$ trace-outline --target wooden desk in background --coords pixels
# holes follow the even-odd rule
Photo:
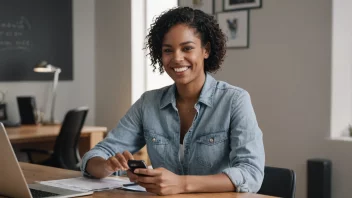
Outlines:
[[[22,148],[31,148],[52,150],[57,136],[58,136],[60,129],[61,125],[24,125],[20,127],[6,128],[7,133],[11,143],[15,150],[18,150]],[[92,148],[105,137],[107,133],[107,127],[89,126],[83,126],[81,136],[79,142],[79,147],[80,155],[82,156],[88,151]],[[149,166],[150,164],[146,148],[147,147],[143,147],[140,151],[134,154],[134,158],[137,159],[144,160]],[[43,159],[41,155],[34,158],[37,159]],[[21,162],[21,156],[17,156]]]
[[[61,126],[59,125],[24,125],[20,127],[6,128],[7,133],[11,143],[15,149],[26,148],[49,149],[53,149],[54,144],[57,136],[58,136]],[[79,149],[81,156],[86,152],[93,147],[104,138],[104,134],[108,131],[106,127],[86,126],[85,125],[82,129],[81,137],[79,141]]]
[[[73,171],[55,168],[37,165],[25,163],[20,163],[21,168],[26,179],[27,183],[34,183],[34,181],[41,181],[48,180],[63,179],[81,176],[81,173],[77,171]],[[272,198],[274,197],[264,195],[245,193],[241,193],[229,192],[227,193],[205,193],[187,194],[183,194],[167,196],[162,197],[182,198]],[[111,190],[96,192],[92,195],[88,196],[84,196],[89,198],[98,197],[114,197],[135,198],[139,197],[150,198],[160,198],[161,196],[156,195],[151,193],[143,192],[136,192],[120,190],[114,189],[116,190]]]

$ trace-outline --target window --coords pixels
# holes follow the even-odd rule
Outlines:
[[[166,10],[177,6],[177,0],[132,0],[131,7],[132,5],[132,73],[132,104],[136,101],[144,91],[156,89],[169,85],[173,83],[172,79],[164,72],[161,76],[157,69],[154,73],[151,66],[150,59],[146,56],[147,52],[143,50],[145,40],[144,40],[148,30],[153,21],[154,17],[159,15]]]
[[[348,0],[333,0],[333,4],[332,35],[332,65],[331,84],[332,82],[331,91],[331,122],[330,129],[332,138],[338,138],[344,136],[348,136],[348,123],[351,123],[352,119],[352,75],[351,71],[352,63],[352,27],[350,24],[350,19],[352,18],[352,14],[350,11],[352,8],[352,1]]]
[[[148,29],[153,22],[153,19],[164,11],[166,10],[177,6],[177,0],[147,0],[146,7],[146,25],[147,29]],[[149,90],[156,89],[169,85],[173,83],[172,79],[164,72],[161,76],[157,69],[154,73],[152,66],[151,68],[151,63],[149,58],[147,58],[146,79],[146,90]],[[146,31],[147,34],[147,30]]]

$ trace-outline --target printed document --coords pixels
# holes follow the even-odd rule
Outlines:
[[[84,192],[93,191],[98,191],[114,189],[125,189],[137,191],[147,191],[142,187],[138,185],[134,186],[127,187],[123,187],[123,184],[126,184],[131,183],[128,178],[121,177],[115,176],[117,177],[109,177],[101,179],[96,179],[84,177],[80,177],[67,179],[56,180],[42,181],[37,182],[44,185],[45,185],[63,188],[78,191]]]

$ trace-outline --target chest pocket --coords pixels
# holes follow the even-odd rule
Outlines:
[[[210,146],[215,145],[219,143],[221,143],[227,140],[228,138],[227,133],[224,131],[220,132],[218,132],[206,135],[204,135],[200,137],[197,140],[198,143],[203,144]]]
[[[144,132],[146,141],[148,154],[153,166],[155,168],[163,166],[165,163],[166,154],[168,149],[169,139],[166,137],[162,135],[158,134],[151,130],[149,130]]]
[[[169,141],[167,138],[162,136],[162,135],[154,133],[154,132],[150,133],[146,133],[146,136],[145,137],[147,142],[151,144],[152,145],[166,145],[170,142]]]
[[[208,167],[212,167],[220,163],[224,162],[228,158],[229,148],[228,135],[226,131],[220,131],[222,132],[217,132],[201,136],[195,141],[197,142],[196,149],[196,154],[197,162],[202,165]]]

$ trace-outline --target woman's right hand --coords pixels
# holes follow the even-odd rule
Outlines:
[[[127,162],[128,160],[132,160],[134,159],[132,154],[128,151],[127,150],[122,153],[116,153],[115,156],[113,156],[109,158],[105,161],[105,170],[109,172],[115,172],[119,170],[128,170],[129,168]]]

